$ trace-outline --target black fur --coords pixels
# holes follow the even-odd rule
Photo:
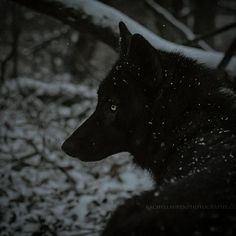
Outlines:
[[[236,94],[222,78],[218,78],[216,72],[199,64],[193,60],[176,53],[168,53],[156,50],[139,34],[132,35],[124,24],[120,22],[121,40],[121,51],[120,58],[105,80],[101,83],[98,93],[98,104],[96,110],[92,116],[67,139],[63,145],[63,150],[70,155],[85,161],[96,161],[118,152],[127,151],[133,155],[135,163],[145,169],[149,169],[157,185],[154,190],[146,192],[139,196],[133,197],[115,211],[102,235],[106,236],[125,235],[218,235],[233,235],[236,223],[236,156],[236,127]]]

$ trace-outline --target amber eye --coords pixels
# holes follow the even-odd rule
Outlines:
[[[113,111],[116,111],[117,109],[117,105],[112,104],[110,108],[112,112]]]

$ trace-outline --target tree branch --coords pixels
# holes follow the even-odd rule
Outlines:
[[[235,38],[225,53],[225,56],[224,57],[218,66],[218,69],[223,70],[221,71],[225,70],[225,68],[228,64],[231,59],[235,53],[236,51],[236,38]]]
[[[193,48],[176,44],[163,39],[159,37],[147,29],[125,15],[117,10],[102,3],[95,0],[42,0],[38,1],[22,0],[11,0],[34,10],[51,16],[61,21],[82,32],[91,34],[102,41],[111,46],[114,50],[118,51],[117,43],[119,38],[118,29],[118,21],[124,21],[132,33],[140,33],[156,48],[161,50],[170,52],[177,51],[189,57],[194,58],[200,62],[205,63],[212,68],[216,68],[223,56],[223,54],[218,52],[206,52],[200,49]],[[236,58],[233,57],[227,68],[228,72],[236,76]]]
[[[235,15],[236,13],[236,7],[234,3],[234,5],[229,3],[229,2],[224,3],[222,2],[218,2],[218,7],[224,11],[229,14],[231,14]]]
[[[153,0],[145,0],[146,4],[153,10],[156,11],[154,12],[169,25],[175,29],[181,36],[190,41],[196,38],[195,34],[192,32],[190,28],[189,28],[177,19],[168,11],[164,8],[158,4]],[[210,51],[214,51],[211,47],[210,45],[203,41],[197,41],[198,46],[199,46],[203,49]]]
[[[220,28],[219,28],[212,30],[214,31],[208,32],[199,36],[194,39],[188,41],[183,44],[188,45],[190,45],[199,41],[203,39],[206,39],[217,35],[233,28],[236,27],[236,22],[235,22],[228,24]]]
[[[58,32],[54,33],[47,38],[47,39],[33,46],[32,47],[25,50],[22,52],[26,55],[29,55],[37,52],[45,48],[51,44],[53,42],[59,39],[68,34],[69,31],[68,28],[63,28]]]
[[[14,50],[13,46],[12,46],[9,53],[7,55],[4,59],[5,60],[1,61],[1,67],[0,80],[0,84],[3,84],[5,80],[5,78],[6,68],[9,61],[13,58],[14,54]]]

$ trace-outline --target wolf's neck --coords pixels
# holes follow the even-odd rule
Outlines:
[[[146,140],[146,150],[140,150],[134,153],[136,163],[143,168],[149,170],[156,180],[160,183],[163,179],[167,178],[166,174],[168,171],[168,178],[171,178],[171,172],[174,178],[179,171],[179,177],[184,173],[182,170],[178,171],[178,168],[182,168],[182,164],[180,161],[183,155],[185,159],[184,162],[189,163],[194,154],[189,152],[188,148],[185,148],[191,143],[205,135],[211,134],[211,133],[214,128],[215,121],[210,117],[208,113],[204,112],[188,111],[190,112],[186,112],[179,117],[175,117],[174,121],[170,119],[168,122],[165,119],[163,125],[158,119],[153,121],[153,127],[149,129],[151,129],[150,136]],[[175,169],[171,170],[173,161],[175,164]],[[188,171],[192,171],[189,168]],[[210,122],[205,122],[208,120]]]

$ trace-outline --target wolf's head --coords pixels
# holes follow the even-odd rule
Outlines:
[[[119,25],[120,33],[120,57],[106,78],[101,84],[98,91],[98,103],[95,111],[64,143],[62,148],[68,155],[79,158],[84,161],[97,161],[116,153],[126,151],[132,153],[133,148],[143,145],[146,141],[146,136],[145,131],[150,122],[150,108],[153,98],[153,93],[161,82],[162,78],[162,72],[160,62],[157,55],[157,51],[141,35],[137,34],[132,35],[127,28],[125,24],[121,22]]]

